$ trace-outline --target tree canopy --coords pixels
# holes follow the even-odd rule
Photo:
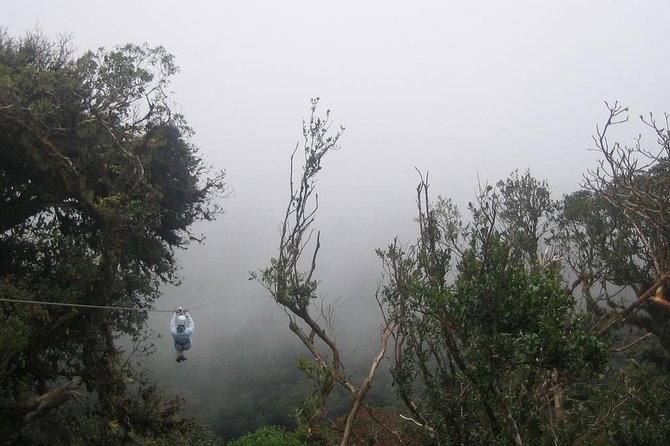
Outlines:
[[[150,309],[158,296],[160,283],[176,280],[174,251],[198,238],[189,230],[195,221],[213,219],[222,211],[215,198],[226,191],[223,172],[210,171],[189,141],[192,132],[182,116],[172,111],[166,87],[177,69],[172,56],[160,47],[128,45],[109,50],[102,49],[77,56],[66,38],[55,43],[36,33],[17,39],[1,33],[0,42],[0,298],[7,299]],[[179,423],[172,406],[163,404],[150,387],[128,387],[135,378],[113,342],[121,334],[141,338],[147,311],[124,311],[0,302],[2,349],[0,402],[4,416],[0,423],[2,436],[20,442],[75,444],[77,435],[95,442],[93,434],[120,440],[131,435],[169,430]],[[82,426],[57,427],[63,412],[55,408],[69,408],[99,420],[99,433],[89,432],[98,421],[82,421]]]
[[[610,127],[627,122],[626,109],[615,103],[604,127],[598,127],[593,141],[602,158],[597,168],[588,172],[582,189],[554,201],[547,182],[517,171],[492,185],[481,185],[464,218],[451,200],[430,197],[428,175],[422,175],[417,190],[417,241],[394,240],[386,249],[378,250],[385,278],[377,295],[382,317],[381,343],[378,355],[370,360],[367,376],[357,382],[349,374],[334,336],[332,308],[319,294],[315,274],[320,243],[319,233],[311,237],[318,207],[314,180],[341,133],[327,138],[313,112],[305,131],[305,161],[300,179],[291,182],[291,195],[282,228],[278,254],[266,269],[252,274],[265,287],[289,317],[289,327],[308,349],[311,359],[299,358],[298,366],[314,386],[297,418],[316,444],[414,444],[437,445],[484,444],[663,444],[670,438],[668,385],[670,300],[668,256],[668,164],[670,132],[651,116],[641,119],[655,134],[656,146],[643,145],[640,137],[632,147],[608,142],[606,135]],[[400,405],[383,415],[368,405],[365,397],[383,356],[387,358]],[[333,420],[331,395],[338,386],[351,394],[349,407]],[[315,142],[313,128],[321,138]]]

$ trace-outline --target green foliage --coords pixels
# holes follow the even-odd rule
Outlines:
[[[669,423],[670,409],[670,399],[667,390],[670,386],[670,377],[666,374],[659,375],[653,366],[643,365],[630,368],[621,379],[620,387],[628,394],[629,398],[625,399],[619,409],[612,414],[611,418],[606,419],[601,429],[602,435],[608,439],[609,444],[666,444],[670,439],[670,427]]]
[[[551,238],[554,245],[565,258],[566,264],[575,275],[584,297],[590,304],[597,296],[598,290],[593,290],[594,286],[608,283],[620,286],[629,286],[638,294],[643,292],[652,280],[653,274],[653,264],[645,251],[644,245],[636,235],[634,229],[627,221],[626,215],[603,198],[587,190],[580,190],[565,197],[561,203],[561,211]]]
[[[253,432],[228,443],[228,446],[309,446],[306,435],[301,432],[289,432],[282,428],[277,426],[264,426]]]
[[[384,264],[386,282],[381,293],[388,327],[393,327],[392,383],[406,408],[401,417],[395,412],[381,422],[358,418],[353,429],[356,440],[370,444],[394,444],[397,440],[410,444],[666,444],[669,439],[668,357],[670,333],[667,310],[658,304],[635,301],[668,267],[668,176],[669,134],[651,121],[661,147],[660,152],[624,149],[617,145],[604,152],[597,182],[558,201],[552,200],[547,182],[534,179],[528,171],[481,188],[475,201],[469,205],[470,219],[464,220],[450,199],[429,200],[427,180],[418,186],[418,241],[405,246],[396,240],[385,250],[377,250]],[[292,323],[307,313],[318,282],[310,281],[312,271],[300,273],[295,262],[305,245],[283,236],[279,258],[272,259],[270,267],[254,275],[291,314]],[[295,365],[320,389],[329,389],[335,373],[322,363],[300,358]],[[296,412],[307,426],[323,408],[324,394],[314,391]],[[322,426],[316,437],[328,445],[342,435]],[[306,202],[292,199],[287,217]],[[640,169],[635,157],[652,159]],[[284,235],[291,235],[291,226],[284,225]],[[668,299],[667,289],[656,297]],[[341,430],[345,416],[334,425]],[[603,330],[603,321],[615,320]]]
[[[174,250],[195,238],[188,228],[199,219],[212,219],[221,211],[214,198],[224,192],[223,173],[211,173],[188,140],[191,133],[183,118],[170,110],[166,87],[176,68],[172,56],[162,48],[131,45],[75,56],[67,41],[50,42],[37,32],[16,40],[0,32],[0,274],[0,294],[3,298],[61,303],[150,308],[158,295],[160,283],[177,280]],[[117,419],[119,432],[139,432],[142,424],[139,408],[147,401],[128,391],[127,383],[133,381],[127,362],[122,362],[113,340],[121,334],[140,337],[147,315],[144,311],[123,312],[59,306],[0,303],[0,313],[9,323],[0,329],[9,341],[0,347],[1,407],[6,415],[0,423],[0,436],[8,433],[36,441],[56,415],[53,409],[74,410],[68,402],[75,396],[84,402],[84,415],[75,430]],[[156,413],[165,415],[163,404],[155,403]]]
[[[539,181],[532,176],[528,169],[522,176],[516,171],[512,172],[506,180],[497,182],[501,203],[500,218],[503,223],[503,231],[513,250],[519,255],[523,255],[530,260],[536,257],[538,250],[543,239],[548,233],[556,208],[556,204],[551,198],[550,190],[547,181]]]
[[[463,222],[451,203],[440,198],[431,206],[424,179],[418,187],[419,235],[417,242],[404,248],[397,241],[380,253],[389,279],[382,293],[390,316],[397,324],[395,342],[394,385],[427,444],[665,444],[668,440],[667,420],[670,415],[667,394],[670,342],[668,284],[661,285],[652,304],[638,299],[662,273],[668,273],[668,229],[665,217],[668,207],[670,136],[651,119],[644,122],[653,129],[661,148],[656,152],[641,148],[639,139],[635,147],[609,146],[603,131],[594,139],[604,158],[584,189],[556,203],[551,200],[547,184],[514,171],[508,179],[480,189],[476,202],[470,203],[471,221]],[[606,127],[616,122],[621,110],[615,106]]]
[[[418,423],[425,426],[426,441],[435,441],[439,444],[508,444],[530,438],[547,442],[557,434],[552,424],[565,416],[563,408],[553,409],[554,400],[568,398],[574,383],[592,379],[607,368],[606,345],[588,331],[571,295],[564,290],[556,261],[539,256],[540,239],[548,232],[554,206],[548,198],[546,184],[536,181],[527,174],[521,179],[514,173],[510,180],[498,183],[504,190],[502,199],[491,186],[481,190],[476,203],[470,203],[471,223],[459,222],[459,214],[442,199],[435,208],[427,202],[427,183],[419,185],[419,238],[416,244],[403,248],[397,242],[381,253],[390,281],[382,291],[391,316],[397,324],[396,355],[393,374],[398,393]],[[513,221],[530,219],[529,225],[511,231]],[[524,200],[525,195],[542,198]]]
[[[162,396],[154,386],[148,386],[132,398],[126,400],[126,416],[133,421],[132,426],[108,414],[94,413],[85,413],[80,410],[69,407],[70,411],[62,412],[58,411],[33,423],[33,431],[29,436],[15,431],[9,438],[18,444],[27,441],[31,444],[48,444],[56,446],[82,446],[94,444],[125,444],[141,446],[193,445],[212,446],[223,444],[211,431],[195,420],[181,415],[181,408],[184,402],[174,398],[170,399]]]

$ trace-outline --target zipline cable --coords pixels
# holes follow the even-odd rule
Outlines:
[[[222,301],[225,298],[222,298],[206,303],[191,307],[188,309],[189,311],[206,306]]]
[[[131,307],[120,307],[106,306],[87,304],[62,303],[60,302],[39,301],[27,300],[23,300],[4,298],[0,298],[0,301],[3,301],[17,303],[25,303],[43,305],[65,306],[72,307],[97,308],[98,309],[112,309],[121,310],[142,311],[167,312],[172,312],[175,310],[151,309],[146,309]]]
[[[1,301],[16,303],[26,303],[42,305],[67,306],[72,307],[78,307],[91,308],[121,310],[140,311],[159,312],[167,312],[171,313],[176,310],[158,309],[147,309],[131,307],[122,307],[106,306],[87,304],[82,304],[66,303],[43,301],[24,300],[4,298],[0,298]],[[220,299],[193,307],[191,309],[199,308],[216,303],[224,299]]]

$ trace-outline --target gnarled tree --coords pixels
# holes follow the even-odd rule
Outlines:
[[[315,277],[317,256],[320,248],[320,233],[313,230],[313,225],[318,207],[318,196],[315,189],[317,173],[322,169],[322,160],[327,153],[339,148],[338,142],[344,128],[340,128],[333,136],[328,133],[331,123],[329,110],[323,118],[316,113],[318,98],[312,100],[310,120],[303,122],[304,143],[300,155],[304,157],[301,172],[295,172],[295,156],[299,151],[298,145],[291,156],[290,183],[290,198],[280,230],[280,241],[277,257],[271,259],[271,266],[250,275],[268,290],[275,301],[289,318],[289,327],[310,352],[312,360],[300,359],[297,364],[314,384],[314,392],[306,399],[300,414],[300,421],[305,423],[311,436],[328,442],[337,437],[338,443],[343,446],[349,443],[354,422],[385,352],[387,339],[390,334],[388,324],[382,328],[380,350],[371,363],[367,375],[360,384],[355,383],[346,372],[341,353],[332,329],[332,306],[326,305],[317,295],[318,283]],[[340,429],[328,418],[326,412],[328,400],[336,385],[341,386],[351,395],[351,405],[345,420],[344,427]],[[332,428],[339,432],[337,435],[325,434]]]
[[[7,299],[150,309],[162,282],[176,279],[174,250],[197,238],[188,230],[194,221],[214,218],[221,210],[213,198],[225,191],[222,172],[210,172],[188,140],[191,133],[183,118],[170,110],[165,86],[177,70],[172,57],[162,48],[128,45],[108,51],[102,49],[76,57],[67,40],[53,42],[36,33],[17,40],[2,33],[0,37],[0,266],[0,298]],[[0,346],[0,370],[1,436],[18,441],[37,441],[47,435],[52,443],[71,441],[86,430],[85,422],[68,430],[56,428],[61,412],[52,409],[67,407],[68,396],[79,395],[87,413],[103,422],[98,433],[111,441],[120,441],[132,434],[164,431],[169,421],[140,415],[142,410],[128,393],[129,372],[121,360],[113,339],[120,334],[139,335],[147,316],[143,311],[124,312],[79,307],[0,302],[0,315],[3,320],[0,336],[13,340]],[[146,397],[141,404],[158,403],[151,392],[139,392]],[[157,416],[163,410],[155,406]]]

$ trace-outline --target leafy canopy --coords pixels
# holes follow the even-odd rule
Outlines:
[[[0,255],[0,294],[2,298],[149,309],[158,296],[160,282],[177,280],[174,250],[197,238],[189,229],[196,220],[212,220],[221,210],[215,198],[226,192],[222,172],[212,172],[199,157],[197,148],[188,142],[191,132],[182,116],[172,111],[167,92],[170,77],[178,71],[172,56],[160,47],[128,45],[109,50],[101,49],[76,56],[67,39],[53,43],[36,32],[16,40],[0,32]],[[161,401],[146,393],[129,394],[127,385],[134,380],[132,370],[121,360],[113,339],[124,333],[140,340],[147,312],[127,312],[52,306],[32,306],[2,302],[0,306],[0,317],[9,323],[0,326],[0,337],[13,340],[0,346],[2,387],[0,399],[5,416],[0,423],[0,432],[23,440],[40,438],[40,425],[54,419],[53,408],[62,407],[73,396],[97,395],[84,406],[94,416],[108,417],[118,438],[144,431],[160,432]],[[141,407],[130,401],[134,398],[156,406],[156,420],[132,424]]]

